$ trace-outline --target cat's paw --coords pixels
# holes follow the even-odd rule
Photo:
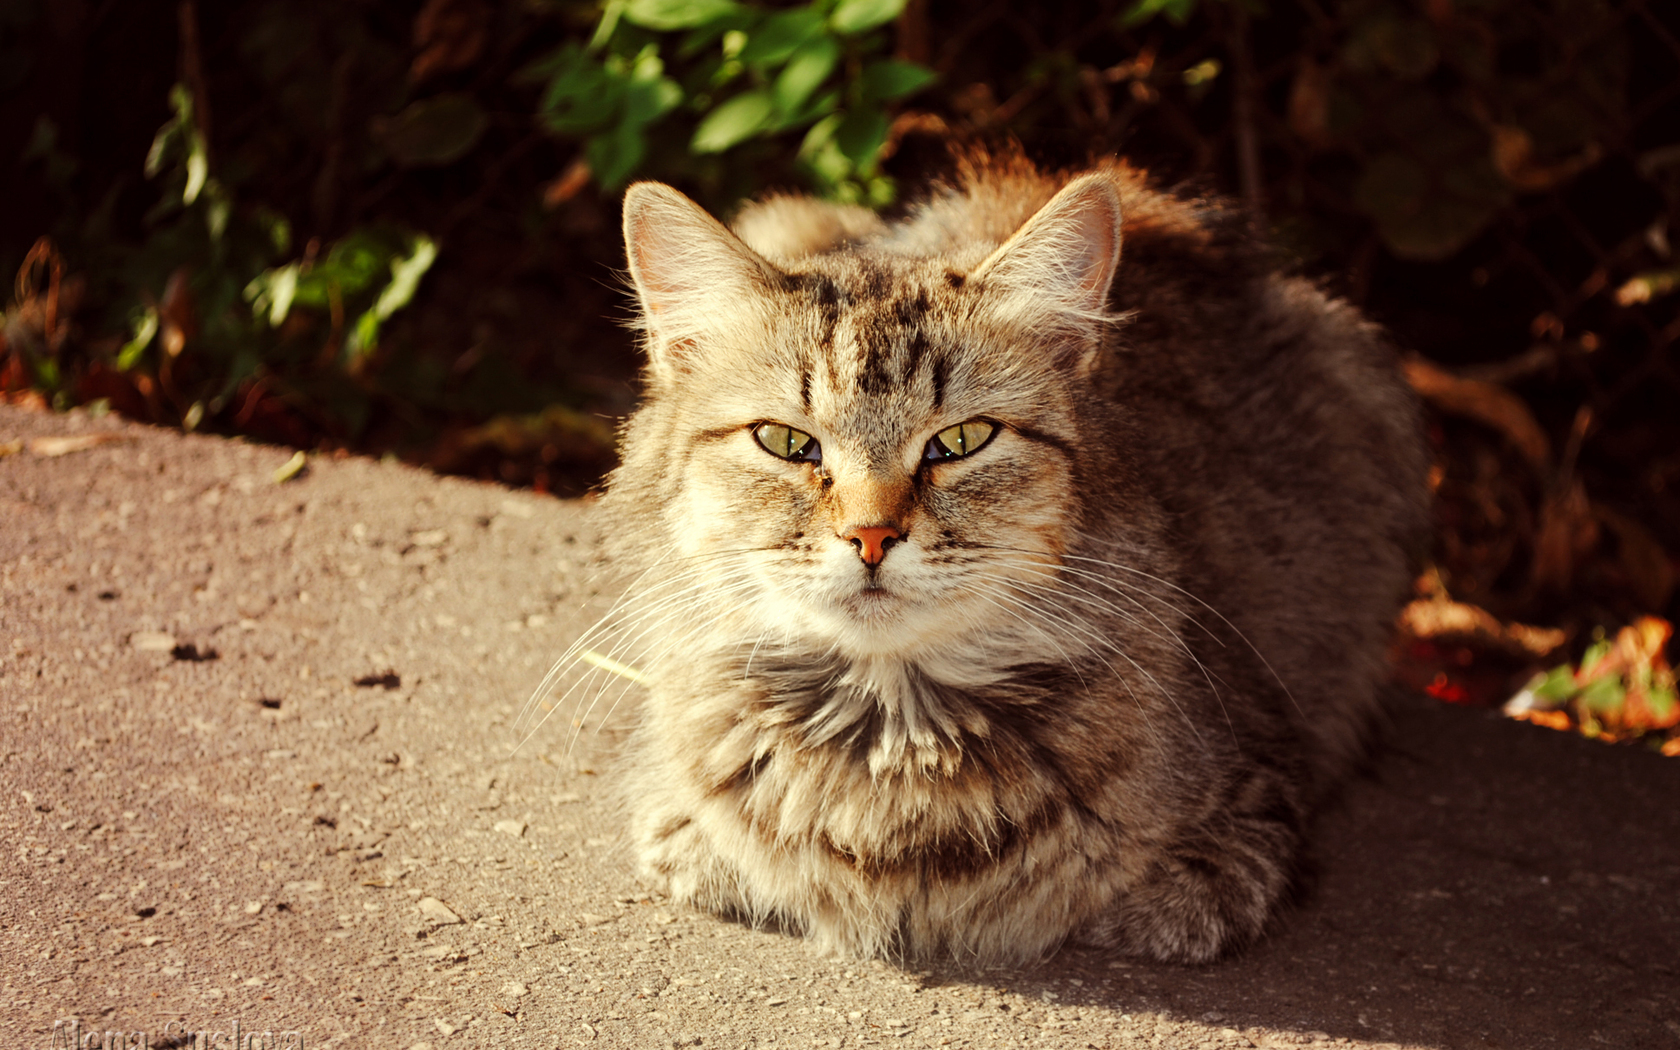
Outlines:
[[[632,828],[641,877],[649,884],[675,901],[719,914],[732,914],[743,910],[739,889],[739,879],[717,854],[698,822],[686,813],[649,813]]]
[[[1270,855],[1214,849],[1181,849],[1156,861],[1138,883],[1130,887],[1111,910],[1080,933],[1076,939],[1088,945],[1162,961],[1194,964],[1211,962],[1258,939],[1292,880],[1290,866],[1283,858],[1292,854]]]

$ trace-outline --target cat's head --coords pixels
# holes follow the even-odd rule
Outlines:
[[[625,201],[625,240],[650,354],[647,401],[631,424],[613,488],[659,519],[647,537],[708,602],[771,642],[816,643],[854,657],[966,652],[1010,638],[1043,633],[1044,618],[1067,615],[1047,605],[1052,573],[1084,514],[1079,462],[1117,435],[1081,433],[1080,411],[1110,318],[1106,305],[1120,250],[1120,203],[1110,178],[1094,174],[1070,183],[1001,245],[964,245],[968,254],[918,255],[885,239],[772,263],[670,187],[645,182],[631,188]]]

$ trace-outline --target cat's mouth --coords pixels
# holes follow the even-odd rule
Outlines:
[[[863,618],[874,619],[900,608],[903,604],[900,596],[877,581],[872,580],[851,594],[844,602],[848,612]]]

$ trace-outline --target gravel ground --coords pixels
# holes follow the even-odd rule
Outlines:
[[[0,1050],[69,1045],[68,1032],[148,1033],[153,1047],[179,1032],[274,1035],[274,1045],[381,1047],[1210,1047],[1680,1047],[1680,762],[1398,696],[1388,745],[1318,826],[1315,872],[1272,936],[1241,957],[1203,969],[1160,966],[1071,951],[1031,970],[904,969],[815,957],[799,941],[676,908],[638,885],[612,807],[613,744],[626,704],[596,733],[553,717],[525,740],[518,713],[549,665],[607,597],[593,592],[591,508],[356,458],[313,458],[298,478],[273,480],[290,452],[99,419],[0,407],[0,612]]]

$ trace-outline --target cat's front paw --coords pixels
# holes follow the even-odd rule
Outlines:
[[[1292,848],[1263,854],[1215,848],[1183,848],[1156,860],[1106,915],[1092,923],[1077,939],[1090,945],[1167,962],[1198,964],[1213,961],[1258,939],[1292,880]]]
[[[650,887],[668,895],[674,901],[721,914],[733,914],[742,911],[738,880],[718,856],[696,820],[683,812],[647,813],[632,830],[641,875]]]

